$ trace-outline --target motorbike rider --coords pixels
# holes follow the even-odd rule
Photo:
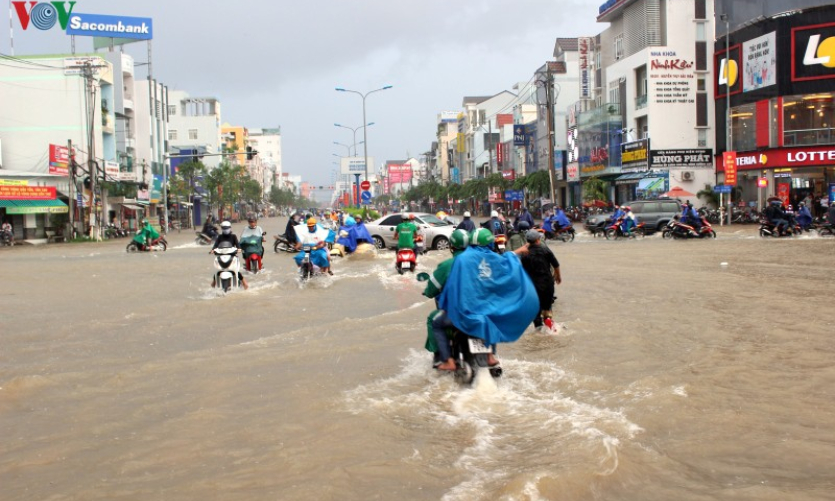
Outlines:
[[[544,323],[547,327],[552,328],[552,315],[551,310],[555,297],[555,284],[561,284],[559,263],[551,250],[541,243],[541,234],[535,230],[529,230],[526,234],[526,239],[528,243],[524,246],[514,251],[520,257],[523,267],[534,284],[540,304],[540,312],[534,320],[534,327],[540,327]]]
[[[402,221],[395,229],[394,237],[398,242],[398,249],[410,249],[414,251],[416,247],[415,239],[418,235],[419,230],[417,226],[414,222],[415,218],[414,214],[410,214],[402,213]]]
[[[530,228],[529,224],[525,221],[520,221],[518,231],[512,230],[510,232],[510,236],[508,240],[508,250],[513,251],[525,245],[526,241],[525,236],[526,233]]]
[[[520,221],[526,221],[532,228],[534,225],[533,216],[529,213],[527,207],[522,206],[519,214],[516,218],[514,222],[514,226],[518,231],[518,226]],[[498,215],[496,211],[492,211],[491,218],[494,213],[496,218]],[[494,235],[498,234],[494,230]]]
[[[471,219],[471,214],[469,211],[465,211],[463,215],[463,219],[458,225],[455,229],[460,229],[465,231],[469,233],[475,231],[476,227],[475,223]]]
[[[449,342],[446,336],[446,328],[453,326],[443,310],[436,309],[427,317],[428,335],[425,346],[427,350],[434,353],[433,366],[436,368],[451,358]],[[425,289],[422,294],[429,298],[436,298],[441,292],[450,272],[454,259],[468,247],[470,233],[463,229],[455,229],[449,238],[452,257],[440,263],[432,273]]]
[[[507,231],[504,222],[500,219],[499,214],[495,209],[491,213],[491,219],[484,226],[489,229],[494,237],[497,235],[506,235]],[[517,216],[517,224],[519,220]]]
[[[698,234],[702,226],[701,217],[695,209],[692,203],[688,202],[682,205],[682,223],[690,226],[694,228],[695,232]]]
[[[152,246],[159,237],[159,233],[152,227],[148,219],[144,219],[142,222],[142,227],[132,239],[139,244],[140,248],[146,251],[151,251]]]
[[[553,232],[556,233],[565,228],[571,227],[572,224],[561,207],[557,205],[555,214],[552,218]]]
[[[625,213],[619,205],[615,205],[614,207],[614,211],[610,220],[612,225],[615,223],[625,215]]]
[[[637,221],[635,216],[631,209],[631,206],[622,206],[624,213],[622,217],[621,230],[624,235],[629,235],[633,229],[637,226]]]
[[[209,252],[211,255],[217,247],[223,242],[228,242],[240,251],[240,247],[238,238],[232,231],[230,221],[223,221],[221,224],[221,232],[215,240],[212,248]],[[238,269],[238,278],[245,290],[248,289],[248,285],[241,271]],[[216,285],[215,277],[213,277],[211,285],[212,285],[213,289]]]
[[[433,334],[439,349],[440,356],[443,362],[435,368],[439,370],[450,371],[456,370],[456,366],[455,361],[448,350],[449,343],[446,339],[445,328],[454,325],[448,320],[444,318],[438,321],[439,328],[435,328],[435,323],[433,320]],[[492,248],[494,243],[494,235],[486,229],[478,229],[469,236],[469,242],[471,246],[486,247]],[[492,352],[488,354],[487,361],[489,366],[492,367],[499,365],[499,361],[495,356],[496,345],[492,345]],[[441,352],[444,341],[446,341],[447,351]],[[451,273],[452,261],[449,268]],[[442,316],[446,318],[446,313]]]
[[[260,253],[260,257],[263,258],[264,252],[264,243],[266,240],[263,229],[257,224],[257,219],[253,216],[248,217],[248,226],[243,231],[241,235],[241,240],[248,237],[259,237],[262,243]]]
[[[779,199],[775,199],[770,202],[768,207],[765,209],[764,213],[769,222],[774,225],[779,235],[785,235],[788,227],[788,220],[782,208],[782,201]]]
[[[212,239],[216,238],[218,234],[215,226],[214,225],[214,220],[212,215],[208,215],[201,231],[201,232]]]
[[[556,232],[555,227],[556,223],[556,219],[554,214],[547,210],[543,212],[543,217],[542,228],[546,234],[552,234]]]
[[[804,201],[799,202],[798,214],[796,217],[797,222],[802,228],[806,229],[812,224],[813,218],[809,208]]]
[[[0,228],[0,234],[6,233],[5,234],[9,235],[10,241],[14,243],[14,235],[13,228],[11,224],[8,220],[5,220]]]
[[[284,235],[287,241],[291,245],[295,245],[297,238],[296,232],[293,228],[301,223],[301,215],[298,211],[290,217],[286,226]]]
[[[311,246],[312,250],[310,257],[312,263],[323,271],[333,276],[333,274],[330,268],[330,262],[328,252],[326,249],[326,240],[320,236],[319,228],[317,226],[317,222],[315,218],[311,217],[306,220],[307,231],[298,231],[298,238],[295,246],[296,250],[301,250],[303,245]],[[296,264],[300,267],[304,253],[300,252],[295,258]]]

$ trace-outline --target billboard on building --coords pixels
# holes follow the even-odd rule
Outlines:
[[[122,16],[116,16],[92,14],[72,13],[65,33],[69,35],[98,37],[105,36],[143,40],[149,40],[153,39],[152,19]]]
[[[649,139],[645,138],[640,140],[621,144],[621,150],[622,172],[643,172],[649,169],[648,161],[649,153]]]
[[[349,175],[360,174],[364,176],[366,173],[365,157],[342,157],[340,163],[340,172],[344,175]],[[373,159],[369,156],[369,164],[373,166]]]
[[[53,175],[68,176],[69,174],[68,167],[69,169],[69,154],[68,147],[59,145],[49,144],[49,165],[48,172]]]
[[[388,175],[391,184],[403,184],[411,182],[413,173],[411,164],[387,164]]]
[[[776,31],[770,33],[742,43],[742,69],[743,91],[748,92],[776,84],[776,73],[777,69],[776,60],[777,56],[776,47]]]
[[[578,46],[580,77],[580,99],[587,99],[591,98],[591,73],[592,69],[591,56],[591,52],[593,45],[592,38],[584,37],[580,37],[578,40]]]

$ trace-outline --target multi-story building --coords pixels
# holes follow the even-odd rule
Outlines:
[[[718,38],[713,49],[717,71],[709,88],[715,89],[716,141],[718,152],[736,151],[734,174],[725,167],[721,156],[717,156],[716,165],[721,184],[741,187],[743,201],[761,207],[768,196],[777,196],[787,204],[796,204],[811,194],[813,200],[835,201],[835,69],[832,63],[835,53],[832,49],[835,38],[835,6],[828,2],[802,1],[746,2],[717,0]],[[812,208],[819,215],[824,211],[817,202]],[[730,114],[730,129],[726,124]],[[823,3],[831,5],[814,7]]]
[[[583,82],[593,80],[581,72],[581,98],[587,100],[577,118],[577,134],[575,140],[579,150],[579,173],[581,178],[597,177],[608,182],[610,197],[617,202],[655,196],[675,187],[694,193],[715,180],[712,159],[715,127],[712,107],[707,106],[713,95],[713,87],[708,84],[713,62],[708,56],[707,42],[713,39],[713,0],[609,0],[600,7],[598,21],[611,23],[594,41],[594,92],[590,93]]]
[[[271,190],[272,186],[276,184],[276,179],[280,178],[282,171],[282,151],[281,130],[278,126],[277,128],[253,128],[248,130],[248,145],[258,152],[257,157],[263,166],[263,179],[259,181],[263,185],[265,196]]]
[[[458,151],[459,157],[455,164],[463,169],[461,173],[461,181],[465,182],[471,179],[484,178],[497,171],[493,162],[496,146],[499,142],[500,130],[496,121],[496,116],[501,113],[510,111],[517,96],[509,91],[503,91],[492,96],[472,96],[464,97],[462,103],[463,115],[458,124]]]
[[[100,172],[109,171],[111,178],[119,175],[116,151],[113,78],[112,65],[98,54],[68,56],[38,56],[8,59],[0,69],[0,79],[8,84],[0,86],[0,100],[3,110],[0,114],[0,140],[2,147],[0,178],[0,217],[10,218],[18,238],[41,238],[52,224],[49,214],[66,213],[72,208],[75,222],[80,220],[76,194],[81,190],[83,203],[89,213],[90,194],[81,181],[91,175],[88,166],[90,140],[93,147],[93,158]],[[70,140],[75,150],[75,160],[79,166],[75,185],[71,186],[66,148]],[[106,189],[102,199],[103,205],[100,214],[107,214]],[[31,199],[18,203],[13,198],[28,197],[31,192]],[[20,192],[16,196],[6,195],[13,188]],[[77,223],[76,228],[81,232],[82,226]],[[85,74],[90,75],[90,87]],[[99,182],[102,175],[95,175]],[[57,153],[63,147],[63,154]]]
[[[460,182],[460,180],[455,180],[451,175],[455,166],[454,161],[455,157],[455,146],[457,131],[458,111],[444,111],[438,114],[436,135],[437,141],[437,145],[435,149],[435,168],[431,174],[443,184],[448,184],[451,182]]]
[[[218,99],[211,97],[191,97],[187,92],[179,90],[169,90],[168,116],[169,120],[168,137],[170,147],[175,150],[196,150],[202,154],[209,154],[202,158],[202,163],[209,169],[216,167],[222,161],[222,157],[214,154],[221,153],[221,104]]]
[[[246,149],[248,137],[248,132],[246,128],[242,126],[233,126],[225,122],[221,127],[221,135],[224,146],[228,152],[238,152],[238,154],[225,157],[231,164],[246,165]]]
[[[167,177],[171,175],[168,154],[168,90],[165,85],[154,80],[136,81],[135,90],[135,119],[137,135],[135,165],[140,166],[139,171],[143,173],[140,181],[148,184],[149,188],[146,194],[141,190],[137,198],[147,200],[153,205],[150,214],[160,214],[164,209],[163,201],[164,183]]]

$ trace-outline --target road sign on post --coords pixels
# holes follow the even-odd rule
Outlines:
[[[712,190],[716,193],[731,193],[733,186],[729,185],[716,185]]]
[[[363,180],[360,185],[361,189],[366,191],[370,190],[371,184],[368,180]]]
[[[363,205],[367,205],[370,204],[371,200],[371,195],[370,191],[362,191],[361,194],[361,200]]]

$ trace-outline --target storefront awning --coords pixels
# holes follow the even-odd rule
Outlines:
[[[646,172],[633,172],[629,173],[623,174],[616,178],[615,181],[616,185],[637,184],[641,178],[642,179],[649,174]]]
[[[147,208],[146,207],[138,205],[130,204],[121,204],[123,207],[128,209],[135,210],[144,210]]]
[[[28,214],[51,213],[68,213],[68,206],[63,202],[54,198],[54,200],[0,200],[0,207],[5,208],[7,214]]]

